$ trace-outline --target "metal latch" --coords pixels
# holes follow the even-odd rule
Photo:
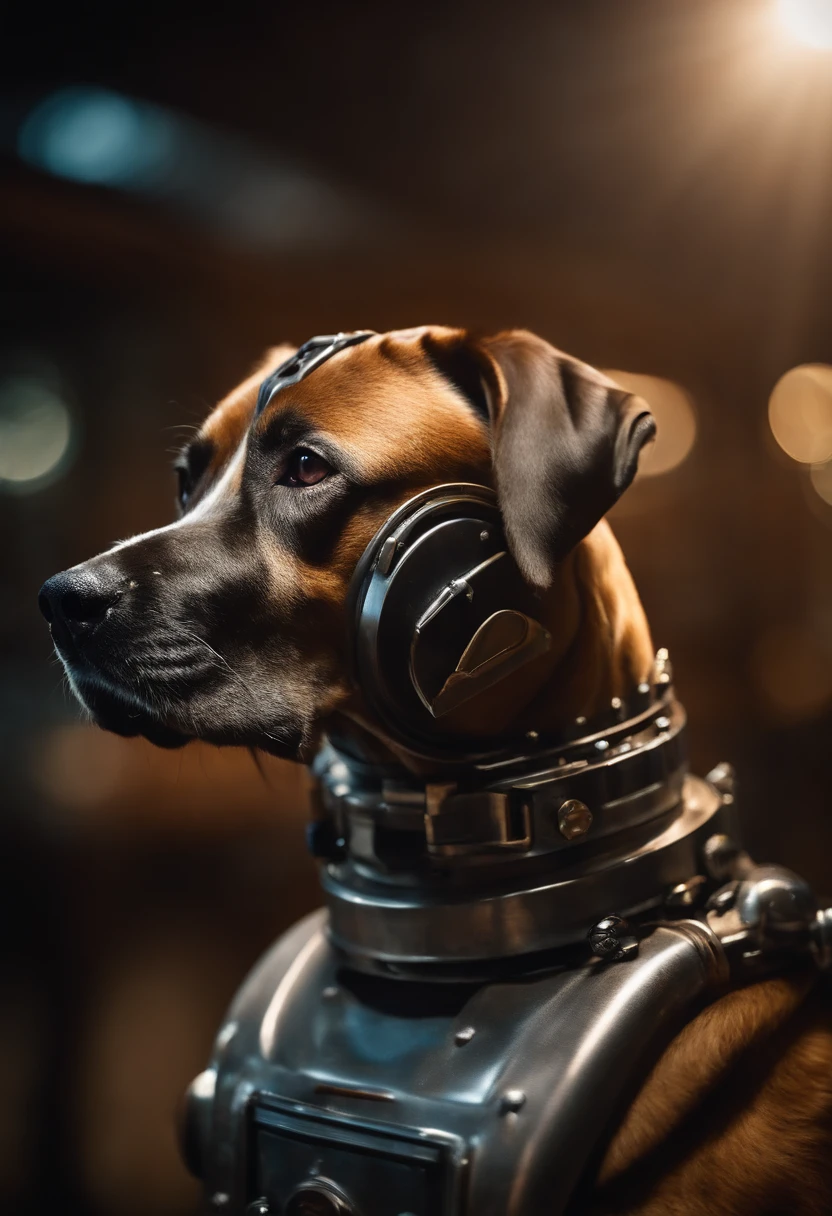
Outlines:
[[[434,855],[451,856],[478,851],[525,850],[531,847],[531,834],[529,809],[526,803],[515,804],[508,793],[486,791],[456,792],[457,787],[454,783],[426,785],[426,812],[424,818],[428,852]]]

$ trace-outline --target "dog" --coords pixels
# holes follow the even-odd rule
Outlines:
[[[335,731],[361,754],[423,771],[425,763],[387,736],[349,678],[347,592],[358,558],[391,512],[421,490],[446,482],[476,482],[496,490],[510,550],[525,579],[537,589],[551,647],[510,693],[487,691],[447,717],[447,732],[500,734],[508,724],[554,733],[581,715],[589,719],[650,676],[654,652],[649,626],[631,575],[604,516],[635,476],[640,451],[656,432],[648,406],[600,373],[524,330],[480,337],[463,330],[429,326],[374,335],[341,351],[257,412],[258,389],[265,374],[293,353],[288,346],[270,350],[261,366],[215,408],[177,460],[179,518],[173,523],[125,541],[43,584],[39,602],[75,694],[100,727],[174,748],[192,739],[256,748],[300,762],[309,762],[324,731]],[[582,1209],[594,1213],[781,1214],[832,1212],[832,1021],[823,995],[808,976],[796,973],[733,992],[705,1010],[681,1032],[655,1066],[608,1147]]]

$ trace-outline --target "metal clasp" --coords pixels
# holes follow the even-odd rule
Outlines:
[[[452,856],[481,851],[526,850],[531,847],[530,809],[526,803],[514,804],[509,794],[491,791],[456,792],[458,786],[452,783],[426,785],[426,811],[424,819],[428,853],[433,855]]]

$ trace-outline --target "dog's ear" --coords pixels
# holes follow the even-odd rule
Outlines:
[[[511,550],[526,579],[543,588],[551,583],[554,564],[565,557],[613,505],[635,477],[641,447],[655,435],[655,422],[645,402],[625,391],[601,373],[559,351],[529,331],[509,331],[489,337],[476,337],[462,330],[429,330],[422,341],[434,364],[464,394],[478,413],[487,412],[491,427],[495,483]]]

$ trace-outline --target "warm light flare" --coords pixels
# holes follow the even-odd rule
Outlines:
[[[776,8],[779,21],[783,29],[789,33],[799,43],[817,50],[832,50],[832,0],[777,0]]]
[[[776,384],[769,401],[769,422],[774,439],[785,453],[798,462],[809,464],[824,463],[832,458],[832,366],[821,364],[809,364],[790,369]]]
[[[677,467],[686,459],[695,442],[697,427],[696,415],[691,398],[684,388],[673,381],[653,376],[611,369],[605,373],[620,386],[642,398],[647,402],[656,420],[657,433],[655,441],[643,450],[639,463],[639,476],[653,476],[665,473]]]

